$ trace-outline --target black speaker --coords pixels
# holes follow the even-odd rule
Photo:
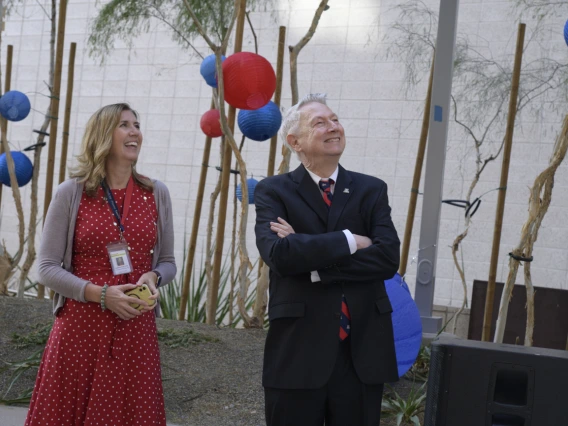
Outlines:
[[[424,426],[568,426],[568,351],[474,341],[443,336],[432,342],[430,368],[427,391]]]

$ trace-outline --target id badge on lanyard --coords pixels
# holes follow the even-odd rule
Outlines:
[[[113,273],[115,276],[118,275],[131,273],[133,270],[131,261],[128,250],[128,244],[124,241],[117,241],[119,242],[114,242],[107,245],[107,249]]]
[[[111,191],[105,180],[101,183],[111,210],[116,219],[120,234],[120,241],[112,242],[107,245],[107,251],[114,276],[131,273],[133,270],[131,259],[129,253],[129,246],[123,236],[124,230],[123,221],[127,216],[129,211],[131,199],[133,191],[133,179],[131,177],[128,183],[124,202],[123,215],[121,216]]]

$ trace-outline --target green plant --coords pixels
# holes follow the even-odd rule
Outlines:
[[[431,351],[430,346],[422,346],[418,354],[417,358],[411,369],[405,374],[410,378],[415,381],[427,382],[429,371],[430,365]]]
[[[197,28],[183,1],[173,0],[111,0],[98,10],[98,14],[91,22],[88,43],[91,55],[102,61],[114,48],[116,42],[121,40],[128,48],[132,47],[137,37],[150,31],[158,24],[169,31],[172,38],[182,49],[193,50],[197,55],[202,56],[194,45],[193,40],[198,34]],[[233,14],[234,0],[188,0],[189,5],[198,18],[205,31],[210,34],[216,39],[222,40]],[[267,11],[273,4],[273,0],[249,0],[247,6],[250,11],[262,8]]]
[[[47,323],[39,323],[33,326],[32,327],[32,331],[26,334],[21,335],[14,332],[11,337],[11,341],[17,349],[25,348],[30,346],[39,345],[45,345],[48,339],[53,325],[52,320]]]
[[[186,348],[200,343],[209,342],[218,342],[218,339],[189,329],[180,329],[176,330],[172,329],[166,329],[158,331],[158,339],[166,345],[171,348],[185,347]]]
[[[0,374],[10,371],[12,372],[9,380],[7,388],[0,399],[0,403],[9,404],[29,403],[34,387],[25,390],[14,398],[6,398],[13,386],[23,374],[29,371],[38,369],[43,355],[45,345],[49,337],[53,324],[52,320],[46,323],[39,323],[32,326],[32,331],[26,334],[21,334],[13,333],[11,337],[11,342],[15,348],[20,349],[26,348],[32,346],[42,345],[40,349],[24,360],[18,361],[4,361],[5,366],[0,369]]]
[[[207,296],[206,285],[207,287],[206,272],[202,255],[201,265],[199,270],[194,268],[190,283],[190,293],[188,298],[187,313],[187,321],[192,322],[206,322],[205,300]],[[217,325],[227,325],[232,327],[236,327],[242,322],[242,318],[239,312],[237,311],[232,322],[229,322],[229,312],[231,308],[230,297],[230,277],[228,265],[228,257],[226,257],[221,268],[221,276],[217,301],[216,320]],[[185,274],[185,264],[179,274],[173,282],[159,289],[160,291],[160,306],[163,318],[170,319],[177,319],[180,306],[183,278]],[[247,311],[251,310],[256,296],[256,286],[254,286],[252,291],[247,295],[246,306]],[[256,279],[256,261],[252,269],[248,272],[248,277],[253,283]],[[234,278],[235,285],[238,278]]]
[[[21,361],[9,362],[3,362],[7,365],[0,369],[0,375],[7,371],[12,371],[8,387],[0,399],[0,403],[6,404],[29,403],[33,391],[33,387],[25,390],[15,398],[7,398],[8,395],[13,386],[22,375],[28,371],[38,369],[42,358],[44,349],[42,348],[27,358]]]
[[[419,387],[420,388],[413,387],[409,393],[406,399],[402,398],[393,388],[387,385],[390,391],[384,395],[382,403],[382,415],[385,417],[395,417],[397,426],[403,424],[411,424],[415,426],[420,426],[420,421],[419,416],[424,410],[423,403],[426,397],[426,393],[425,389],[426,383]]]

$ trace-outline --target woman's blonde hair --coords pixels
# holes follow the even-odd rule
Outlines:
[[[92,197],[96,196],[98,188],[103,180],[106,176],[105,164],[112,145],[113,133],[120,121],[122,111],[132,111],[138,120],[138,113],[125,103],[119,103],[105,106],[99,109],[88,121],[82,141],[81,151],[77,158],[78,163],[72,170],[70,176],[74,178],[78,178],[79,182],[84,183],[85,189],[88,195]],[[137,172],[135,167],[136,163],[132,163],[132,176],[136,183],[143,188],[153,192],[153,184],[151,180],[141,175]]]

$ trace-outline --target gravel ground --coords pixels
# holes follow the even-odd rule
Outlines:
[[[173,330],[173,334],[192,329],[200,341],[187,347],[169,348],[164,341],[160,341],[164,393],[168,423],[197,426],[264,426],[264,397],[261,385],[262,355],[266,331],[224,328],[200,324],[158,319],[158,330],[162,332]],[[0,362],[23,360],[43,347],[38,345],[22,349],[15,348],[11,341],[12,333],[27,334],[38,324],[47,324],[52,319],[50,302],[0,296]],[[32,387],[35,379],[35,371],[23,375],[7,396],[14,397],[23,390]],[[413,383],[402,379],[395,387],[398,392],[405,395]],[[9,375],[0,371],[0,397],[7,388]],[[390,421],[381,421],[382,426],[395,425]]]

